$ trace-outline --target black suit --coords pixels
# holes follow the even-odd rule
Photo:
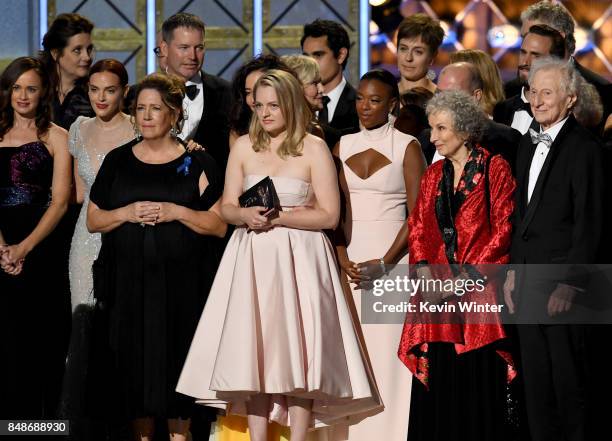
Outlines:
[[[356,100],[356,90],[347,82],[341,94],[332,118],[328,125],[340,131],[342,135],[359,132],[359,119],[357,113],[355,104]]]
[[[520,88],[518,94],[498,103],[495,107],[493,113],[493,119],[497,122],[503,124],[507,126],[511,126],[516,108],[523,102],[520,93]]]
[[[608,81],[594,72],[584,67],[574,59],[574,66],[584,79],[595,87],[602,101],[604,111],[602,121],[594,131],[600,135],[608,116],[612,111],[612,84]],[[519,78],[517,77],[504,84],[504,88],[505,96],[509,98],[520,97],[521,89],[523,85]],[[497,118],[496,116],[494,119],[499,122],[509,125],[512,121],[512,116],[510,116],[510,122],[508,123]]]
[[[546,306],[551,293],[561,283],[585,289],[588,280],[578,269],[580,264],[595,263],[602,227],[603,190],[602,155],[601,146],[593,135],[581,126],[570,116],[552,144],[537,180],[530,202],[527,203],[529,171],[536,148],[527,132],[521,139],[516,162],[517,189],[511,257],[513,263],[518,264],[514,298],[520,323],[539,323],[518,325],[529,427],[533,441],[583,441],[587,439],[586,381],[588,374],[585,349],[587,333],[583,326],[567,324],[575,309],[544,324],[541,320],[546,318]],[[559,264],[553,268],[537,266],[532,264]],[[581,291],[576,297],[589,295],[587,291]],[[561,263],[569,266],[560,268]]]
[[[196,132],[194,137],[194,141],[202,145],[206,150],[215,160],[224,174],[229,153],[229,114],[232,101],[231,88],[230,84],[224,79],[202,72],[204,100],[204,111]]]
[[[488,120],[486,123],[482,138],[479,144],[493,154],[501,154],[513,168],[516,156],[516,152],[521,138],[521,133],[510,127]],[[421,132],[418,137],[420,143],[425,157],[428,164],[430,165],[436,150],[434,144],[430,142],[431,129],[427,128]]]
[[[202,145],[210,155],[214,158],[222,172],[224,173],[229,153],[229,114],[232,100],[231,95],[231,87],[227,80],[202,72],[202,86],[204,97],[204,110],[194,137],[194,141]],[[129,89],[126,97],[124,100],[124,112],[129,113],[135,97],[136,86],[132,85]]]

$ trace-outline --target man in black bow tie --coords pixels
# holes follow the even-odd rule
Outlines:
[[[589,276],[583,267],[596,262],[602,236],[604,187],[602,149],[595,136],[578,124],[571,112],[582,98],[580,89],[585,82],[573,66],[565,61],[548,58],[533,62],[529,76],[530,100],[537,126],[523,136],[517,153],[514,225],[511,252],[512,263],[517,264],[516,271],[510,271],[504,287],[504,295],[508,309],[517,315],[526,408],[532,441],[583,441],[595,439],[587,434],[590,429],[589,415],[594,408],[589,382],[593,372],[588,364],[585,346],[588,340],[588,329],[577,323],[578,307],[592,300],[596,293],[589,289]]]
[[[547,25],[533,25],[524,37],[521,46],[519,56],[518,77],[522,85],[519,95],[514,96],[498,104],[494,110],[494,120],[518,130],[521,134],[525,134],[532,124],[533,116],[527,96],[526,87],[531,64],[540,57],[549,56],[562,59],[565,53],[565,40],[559,32]]]
[[[231,90],[228,82],[218,77],[202,72],[205,50],[205,26],[201,19],[194,14],[184,13],[178,13],[168,18],[162,25],[162,40],[160,46],[161,56],[165,56],[166,67],[165,73],[174,74],[184,79],[186,86],[186,96],[183,102],[185,120],[180,137],[186,141],[192,139],[203,146],[209,154],[213,156],[220,167],[224,170],[229,152],[229,127],[228,118],[231,102]]]

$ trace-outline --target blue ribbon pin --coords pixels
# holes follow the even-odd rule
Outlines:
[[[188,157],[185,157],[183,162],[177,169],[177,173],[181,173],[181,171],[185,177],[189,174],[189,166],[191,165],[192,159],[190,156],[186,156]]]

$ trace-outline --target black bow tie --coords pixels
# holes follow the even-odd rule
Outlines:
[[[186,94],[189,99],[193,101],[197,96],[199,92],[199,88],[194,84],[186,86]]]
[[[323,105],[323,109],[319,111],[319,119],[318,117],[319,122],[323,124],[327,124],[329,123],[328,116],[328,109],[327,105],[331,100],[328,96],[324,95],[322,98]]]
[[[516,99],[513,108],[514,112],[522,111],[526,111],[532,118],[533,116],[531,109],[530,104],[531,103],[525,102],[522,99],[522,98]]]

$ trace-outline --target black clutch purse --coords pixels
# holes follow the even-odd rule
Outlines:
[[[244,192],[238,199],[240,206],[245,208],[255,206],[259,206],[267,208],[268,212],[267,217],[271,219],[278,216],[278,212],[282,210],[278,196],[273,183],[272,179],[268,176],[257,183]]]

